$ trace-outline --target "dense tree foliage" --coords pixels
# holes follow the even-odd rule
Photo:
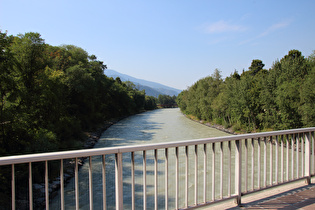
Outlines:
[[[305,58],[299,50],[292,50],[279,61],[276,61],[269,70],[263,69],[264,65],[262,61],[257,59],[253,60],[250,67],[240,75],[236,71],[224,80],[220,77],[220,72],[216,69],[213,75],[199,80],[186,90],[180,93],[177,98],[177,102],[183,113],[190,115],[198,119],[224,125],[226,127],[231,127],[236,131],[250,132],[252,131],[273,129],[273,130],[315,126],[315,51],[309,58]]]
[[[176,98],[175,94],[174,96],[164,95],[160,94],[158,97],[157,102],[159,107],[166,108],[170,108],[177,107]]]
[[[39,33],[28,33],[15,36],[10,36],[0,31],[0,149],[0,156],[12,154],[29,153],[76,148],[81,145],[82,131],[90,129],[107,120],[133,114],[143,110],[156,108],[156,99],[145,95],[145,91],[139,91],[131,82],[123,82],[119,79],[108,78],[104,73],[106,66],[93,55],[89,55],[86,51],[79,47],[71,45],[53,46],[46,44]]]

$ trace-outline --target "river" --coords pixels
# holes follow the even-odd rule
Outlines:
[[[187,140],[205,138],[229,135],[227,133],[211,128],[188,119],[182,114],[178,108],[160,109],[146,112],[129,117],[122,120],[113,125],[104,132],[95,147],[96,148],[124,146]],[[93,201],[95,209],[102,209],[101,157],[93,157]],[[109,154],[106,158],[106,173],[107,209],[115,209],[115,188],[113,180],[114,176],[114,156]],[[80,209],[89,209],[88,174],[88,164],[84,164],[79,171]],[[135,153],[136,173],[136,209],[141,209],[143,204],[142,195],[143,190],[142,181],[142,153]],[[130,157],[123,155],[123,164],[124,189],[124,204],[124,208],[129,210],[130,206],[130,178]],[[153,153],[148,152],[147,157],[147,177],[148,209],[153,209],[153,179],[154,175],[153,168]],[[65,187],[65,205],[66,209],[75,209],[74,190],[74,180],[72,179]],[[164,154],[159,154],[159,181],[159,192],[164,192],[164,161],[161,160]],[[174,198],[172,198],[174,190],[174,180],[170,178],[169,183],[169,192],[170,196],[169,203],[170,208],[174,208]],[[60,209],[60,197],[56,196],[52,201],[50,205],[50,209]],[[164,207],[165,200],[163,196],[159,196],[159,209]],[[192,164],[191,179],[190,183],[193,183],[193,162]],[[170,159],[169,164],[172,169],[174,163]],[[180,155],[184,155],[183,148],[180,148]],[[180,186],[180,193],[183,194],[183,186]],[[190,154],[193,154],[193,148],[190,148]],[[185,158],[180,158],[182,165]],[[174,177],[170,169],[170,177]],[[185,166],[179,169],[184,170]],[[202,159],[200,162],[202,169]]]

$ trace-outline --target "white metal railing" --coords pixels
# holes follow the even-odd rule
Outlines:
[[[16,183],[16,166],[23,164],[28,164],[28,200],[27,205],[30,210],[34,208],[34,187],[32,170],[37,162],[44,162],[43,174],[45,187],[45,208],[50,209],[50,194],[49,185],[52,181],[50,178],[49,163],[58,160],[59,164],[60,196],[60,209],[64,209],[69,201],[65,200],[64,160],[74,160],[74,204],[76,209],[81,208],[80,189],[89,190],[88,202],[89,204],[87,208],[92,209],[96,205],[106,209],[109,205],[108,191],[105,186],[112,177],[115,184],[115,194],[111,198],[115,198],[115,209],[135,209],[141,208],[146,209],[171,208],[180,209],[192,208],[210,204],[229,199],[236,199],[237,204],[241,204],[241,196],[247,194],[304,178],[310,184],[311,176],[315,175],[314,158],[314,135],[315,127],[308,128],[249,134],[164,143],[82,150],[4,157],[0,157],[0,168],[10,166],[11,186],[11,209],[17,209],[16,195],[18,187]],[[79,182],[79,160],[83,157],[88,157],[88,189],[81,186]],[[97,195],[93,195],[93,187],[102,185],[102,197],[101,204],[94,204]],[[114,155],[115,176],[109,176],[114,172],[107,168],[109,155]],[[100,171],[93,166],[92,157],[100,156]],[[99,172],[101,177],[96,183],[92,180]],[[127,182],[131,184],[129,190],[123,185]],[[138,204],[140,199],[143,204]],[[125,176],[126,171],[130,174]]]

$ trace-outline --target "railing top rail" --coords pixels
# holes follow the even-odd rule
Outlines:
[[[246,139],[267,137],[270,136],[274,136],[291,134],[311,132],[315,132],[315,127],[309,127],[311,128],[306,128],[286,130],[267,132],[245,134],[219,137],[208,138],[191,140],[178,141],[162,143],[149,144],[128,146],[115,147],[105,148],[89,149],[79,150],[74,150],[58,152],[43,153],[22,155],[0,157],[0,165],[18,164],[32,162],[36,162],[54,160],[67,159],[79,157],[83,157],[103,155],[110,154],[132,152],[148,150],[160,149],[186,146],[204,144],[218,142],[230,141]]]

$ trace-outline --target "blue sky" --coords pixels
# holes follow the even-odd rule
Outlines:
[[[280,59],[292,49],[300,50],[305,57],[309,56],[315,49],[315,1],[311,0],[259,0],[223,0],[219,1],[205,0],[99,0],[56,0],[52,1],[40,0],[0,0],[0,29],[14,35],[27,32],[39,32],[48,44],[56,46],[64,44],[71,44],[81,47],[90,54],[94,54],[111,69],[131,76],[156,82],[180,89],[185,89],[201,78],[211,75],[217,67],[221,71],[224,78],[235,71],[247,70],[253,59],[261,59],[268,70],[276,59]]]

